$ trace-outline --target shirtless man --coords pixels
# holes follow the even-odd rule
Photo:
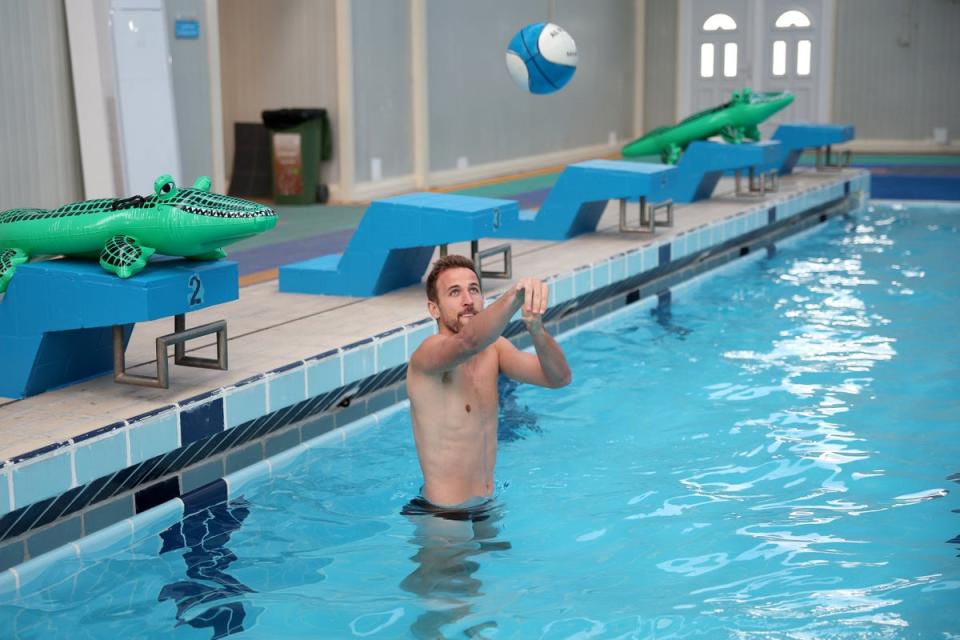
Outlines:
[[[552,388],[563,387],[571,382],[571,373],[561,348],[544,329],[541,319],[549,301],[547,284],[532,278],[524,278],[486,309],[479,279],[472,261],[462,256],[450,255],[437,261],[427,279],[428,311],[438,321],[439,333],[425,340],[410,358],[407,379],[415,441],[424,478],[422,497],[432,505],[441,508],[468,508],[477,499],[491,497],[497,449],[498,399],[497,377],[500,372],[515,380]],[[522,309],[521,316],[532,339],[536,355],[520,351],[500,334],[514,314]]]

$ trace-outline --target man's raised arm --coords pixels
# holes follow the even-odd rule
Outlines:
[[[451,334],[440,333],[425,340],[411,357],[410,366],[423,373],[436,374],[453,369],[495,342],[512,316],[524,305],[525,297],[529,304],[533,304],[533,293],[537,280],[526,278],[521,280],[491,305],[476,314],[457,333]]]
[[[543,314],[547,309],[548,289],[546,283],[540,283],[539,295],[531,297],[540,300],[539,304],[523,305],[522,319],[529,331],[536,355],[520,351],[506,339],[497,342],[501,371],[509,377],[519,381],[551,388],[558,388],[568,385],[572,380],[572,373],[562,350],[555,340],[551,337],[543,326]]]

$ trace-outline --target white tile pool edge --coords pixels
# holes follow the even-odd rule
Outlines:
[[[175,498],[157,506],[40,555],[16,566],[0,572],[0,599],[11,600],[22,598],[50,586],[44,579],[46,573],[64,560],[94,555],[109,555],[121,549],[130,547],[160,533],[184,518],[185,509],[183,498]],[[307,451],[332,445],[343,446],[349,438],[378,425],[383,420],[407,408],[410,401],[404,400],[346,425],[319,435],[307,441],[223,477],[227,487],[227,500],[235,499],[254,483],[266,482],[298,461]]]
[[[787,219],[829,201],[833,198],[848,194],[862,202],[863,196],[869,189],[869,175],[862,173],[840,181],[807,190],[786,199],[757,203],[752,207],[661,241],[646,247],[634,249],[624,253],[604,258],[552,278],[551,306],[558,306],[576,296],[601,289],[610,284],[621,281],[656,266],[658,253],[664,245],[669,245],[668,261],[672,262],[703,249],[734,239],[771,224],[767,217],[768,210],[772,207],[778,209],[774,221]],[[244,468],[221,477],[235,476],[233,480],[236,487],[245,486],[252,474],[254,469],[262,470],[268,459],[272,460],[266,468],[271,472],[278,466],[285,467],[306,449],[321,446],[314,437],[278,454],[279,459],[267,457]],[[360,428],[372,426],[381,414],[392,406],[359,419],[356,423],[348,423],[320,436],[322,443],[345,438],[347,433],[351,433]],[[309,359],[257,376],[260,388],[269,390],[275,378],[284,377],[297,371],[306,371]],[[339,365],[336,372],[341,383],[345,378],[346,356],[360,350],[354,349],[358,343],[329,352],[330,360],[337,357]],[[411,350],[418,344],[407,330],[399,331],[389,331],[389,338],[404,342],[401,358],[406,358]],[[207,395],[197,402],[209,402],[220,398],[224,404],[224,422],[228,423],[230,413],[226,403],[228,390],[225,388]],[[371,343],[362,345],[366,351],[371,351],[375,369],[384,364],[382,357],[377,359],[380,336],[374,336]],[[0,480],[7,480],[6,484],[12,486],[13,468],[0,469]],[[421,340],[434,330],[433,325],[417,326],[415,330]],[[670,288],[679,293],[701,277],[697,276],[690,281],[682,282]],[[33,561],[42,559],[47,554],[60,552],[61,548],[57,548],[14,566],[15,569]],[[638,301],[629,307],[636,308],[636,304],[656,304],[656,296],[647,296],[647,302]],[[561,332],[565,335],[591,321],[580,319],[574,328]],[[274,408],[268,391],[264,399],[266,408]],[[179,409],[173,407],[175,422],[179,423]],[[595,319],[600,320],[611,316],[609,310]],[[181,409],[188,410],[193,407],[186,402],[181,404]],[[559,332],[563,322],[561,318],[556,325]],[[14,504],[12,492],[7,507]],[[308,388],[309,379],[299,384]],[[134,425],[127,424],[125,430],[129,431]],[[131,520],[145,514],[125,518]],[[743,264],[741,258],[733,262]],[[395,407],[406,406],[402,402]],[[100,532],[94,532],[89,536],[95,536]],[[298,366],[288,371],[289,366]],[[586,282],[579,282],[586,276]],[[225,424],[225,428],[229,429],[231,425]],[[315,360],[310,364],[319,364]],[[151,418],[160,416],[151,414]],[[331,436],[323,441],[324,436]],[[565,283],[567,291],[563,292]],[[228,488],[228,498],[231,493]]]
[[[43,580],[44,574],[62,560],[78,558],[83,554],[108,554],[133,545],[168,528],[184,517],[184,502],[180,497],[167,502],[36,557],[0,573],[0,598],[21,598],[50,586]],[[408,408],[410,400],[403,400],[345,425],[314,437],[293,447],[223,476],[227,491],[227,500],[236,499],[252,486],[268,481],[295,464],[305,454],[315,449],[344,445],[354,436],[375,427],[391,416]],[[766,258],[765,253],[753,252],[692,277],[670,288],[672,301],[689,297],[712,277],[737,271]],[[656,294],[650,294],[636,302],[585,322],[557,336],[558,341],[563,342],[583,331],[595,329],[599,324],[610,322],[623,315],[656,308],[658,301]],[[823,225],[816,225],[777,241],[777,246],[792,245],[824,230]]]

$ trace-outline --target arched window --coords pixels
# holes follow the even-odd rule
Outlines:
[[[775,27],[779,29],[800,28],[807,28],[811,26],[811,22],[808,16],[800,10],[788,10],[780,15],[775,22]]]
[[[797,75],[802,76],[810,75],[811,71],[811,61],[812,57],[811,44],[812,44],[810,40],[805,39],[799,41],[797,45]]]
[[[711,43],[704,43],[701,45],[700,58],[700,76],[704,78],[710,78],[714,76],[714,45]]]
[[[721,42],[715,43],[705,42],[700,45],[700,78],[712,78],[718,73],[727,78],[733,78],[737,77],[738,49],[736,42]],[[702,32],[721,32],[736,31],[738,27],[736,22],[729,14],[717,13],[708,17],[702,25]],[[717,60],[717,54],[722,57]],[[709,39],[716,40],[715,36]]]
[[[737,73],[737,57],[738,47],[737,43],[732,42],[724,43],[723,75],[728,78],[736,77]]]
[[[811,20],[805,13],[799,10],[788,10],[779,15],[775,22],[775,27],[780,30],[806,29],[812,26]],[[810,76],[812,67],[812,42],[808,39],[796,40],[796,75],[801,76]],[[772,46],[772,72],[774,76],[784,76],[787,72],[787,49],[788,45],[785,40],[775,40]]]
[[[786,72],[786,51],[787,49],[785,40],[778,40],[773,42],[772,70],[773,76],[783,76]]]
[[[737,29],[736,21],[729,15],[721,13],[711,15],[703,24],[702,29],[704,31],[733,31]]]

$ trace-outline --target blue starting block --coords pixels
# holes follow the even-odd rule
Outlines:
[[[676,170],[672,166],[628,161],[592,160],[568,165],[562,173],[537,212],[522,212],[515,218],[506,219],[497,232],[496,237],[545,240],[564,240],[583,233],[595,231],[609,200],[624,200],[645,197],[655,202],[667,199],[674,184]]]
[[[476,257],[476,241],[482,237],[493,237],[505,219],[515,219],[519,213],[517,201],[424,192],[374,201],[367,210],[344,253],[327,255],[283,266],[279,270],[279,288],[281,292],[355,296],[371,296],[419,283],[428,267],[435,247],[463,241],[474,241],[474,253]],[[508,271],[509,267],[509,247],[503,247]]]
[[[738,176],[741,171],[748,171],[751,175],[762,167],[770,164],[778,158],[780,143],[776,141],[766,141],[755,143],[729,144],[705,141],[694,141],[688,146],[677,165],[677,175],[676,184],[670,195],[676,202],[689,203],[710,198],[721,176],[728,172],[735,172]]]
[[[104,271],[97,263],[71,260],[57,260],[20,265],[0,305],[0,351],[3,355],[3,365],[0,369],[0,396],[17,398],[36,394],[115,370],[115,357],[122,357],[135,323],[172,316],[182,319],[183,314],[239,298],[237,264],[230,261],[203,263],[180,260],[151,262],[144,271],[129,279],[121,279]],[[168,336],[167,342],[180,346],[181,342]],[[120,349],[119,355],[114,349],[115,337]],[[197,327],[189,338],[205,334],[196,332]]]
[[[817,152],[817,165],[818,169],[834,166],[831,160],[831,146],[852,140],[854,136],[854,125],[800,124],[781,124],[770,139],[780,142],[779,158],[762,169],[777,169],[780,175],[787,175],[791,173],[804,150],[814,148]],[[825,163],[821,163],[821,149],[825,149],[826,156]],[[849,163],[849,153],[846,161]]]

